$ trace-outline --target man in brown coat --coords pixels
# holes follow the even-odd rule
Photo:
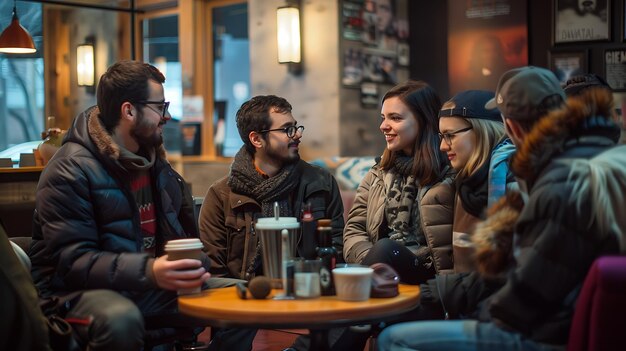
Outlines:
[[[258,217],[274,217],[273,203],[278,202],[282,217],[301,217],[304,205],[309,205],[314,219],[327,218],[332,220],[333,244],[338,252],[338,258],[342,257],[343,206],[337,184],[333,176],[324,169],[311,165],[300,159],[299,146],[305,126],[299,126],[291,113],[292,107],[284,98],[270,95],[254,97],[242,105],[237,113],[237,127],[244,144],[235,156],[229,174],[211,186],[205,198],[199,217],[200,236],[212,261],[210,272],[214,277],[229,277],[249,280],[256,275],[263,275],[260,241],[254,230],[253,224]],[[298,238],[298,253],[302,252],[302,238]]]

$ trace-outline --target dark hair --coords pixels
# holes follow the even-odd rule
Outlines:
[[[281,113],[288,113],[292,111],[292,107],[286,99],[273,95],[266,95],[264,96],[256,96],[241,105],[236,115],[236,122],[239,134],[247,150],[250,154],[254,154],[256,150],[249,139],[249,133],[253,131],[259,131],[271,128],[271,123],[269,115],[272,110]],[[262,137],[265,138],[264,134]]]
[[[163,74],[155,67],[149,64],[136,61],[122,60],[110,66],[100,79],[97,88],[97,103],[100,113],[99,117],[108,132],[112,133],[113,129],[118,125],[120,118],[120,112],[121,105],[125,102],[135,103],[143,100],[147,100],[149,96],[148,81],[153,80],[162,84],[165,80]]]
[[[607,91],[612,91],[611,87],[606,81],[606,80],[597,74],[589,73],[590,74],[585,74],[574,76],[569,79],[562,85],[565,93],[569,97],[579,95],[583,92],[590,88],[595,87],[603,88],[609,90]]]
[[[417,121],[418,133],[413,149],[414,160],[413,167],[413,173],[421,186],[434,183],[441,178],[443,168],[448,163],[439,147],[440,141],[438,135],[438,113],[441,107],[441,100],[432,87],[422,81],[410,80],[404,83],[395,86],[384,95],[382,102],[393,97],[399,98],[411,111]],[[392,169],[397,153],[385,148],[381,162],[381,169],[386,170]]]

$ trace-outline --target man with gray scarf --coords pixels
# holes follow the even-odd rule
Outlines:
[[[284,98],[269,95],[254,97],[241,106],[236,117],[238,130],[244,144],[234,158],[229,174],[211,186],[205,198],[199,217],[200,236],[212,262],[210,270],[211,276],[236,278],[248,280],[262,273],[262,262],[259,236],[254,234],[254,222],[258,217],[273,217],[273,202],[279,203],[280,216],[301,217],[304,205],[309,206],[314,220],[325,218],[332,219],[333,243],[338,252],[337,258],[342,258],[343,206],[336,181],[331,174],[300,159],[299,146],[305,126],[299,126],[291,113],[292,107]],[[302,238],[298,239],[298,252],[302,250]]]

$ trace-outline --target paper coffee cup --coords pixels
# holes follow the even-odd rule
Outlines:
[[[202,242],[197,238],[191,238],[189,239],[183,239],[171,240],[167,242],[165,246],[165,250],[168,256],[168,260],[172,261],[182,259],[193,259],[202,260],[204,253],[202,252],[203,246]]]
[[[169,261],[173,261],[181,259],[194,259],[202,261],[203,256],[206,254],[202,251],[203,245],[199,238],[191,238],[189,239],[183,239],[171,240],[166,243],[165,248]],[[182,295],[197,294],[201,292],[201,285],[196,288],[178,290],[178,295]]]
[[[371,284],[373,272],[372,268],[365,266],[346,266],[333,269],[332,273],[334,279],[337,298],[340,300],[349,301],[364,301],[369,299],[371,290]]]

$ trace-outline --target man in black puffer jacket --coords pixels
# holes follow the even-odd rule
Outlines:
[[[45,168],[38,184],[31,252],[32,274],[42,299],[55,310],[66,313],[66,318],[72,321],[75,335],[81,345],[91,350],[139,350],[143,344],[144,328],[191,328],[199,326],[197,321],[178,314],[176,290],[193,288],[203,285],[218,286],[233,282],[209,280],[209,259],[168,261],[163,247],[167,240],[198,237],[191,194],[182,177],[174,171],[166,160],[162,140],[162,127],[170,118],[163,88],[164,76],[152,65],[133,61],[121,61],[111,66],[101,78],[97,90],[97,107],[90,108],[75,118],[61,147]],[[255,332],[226,330],[217,338],[224,349],[249,349]]]

